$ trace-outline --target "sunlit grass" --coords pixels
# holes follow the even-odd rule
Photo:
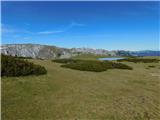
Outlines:
[[[102,72],[91,72],[74,70],[61,67],[62,64],[53,62],[49,60],[29,60],[37,64],[44,66],[48,71],[46,75],[38,76],[14,77],[2,77],[2,120],[16,120],[20,119],[27,120],[55,120],[59,119],[64,120],[79,119],[92,120],[92,119],[101,120],[159,120],[160,117],[159,112],[160,108],[159,107],[160,103],[159,102],[159,80],[158,76],[159,71],[158,67],[158,63],[140,63],[138,64],[130,62],[122,62],[134,68],[133,70],[129,70],[113,69]],[[154,68],[144,69],[150,65],[157,66]]]

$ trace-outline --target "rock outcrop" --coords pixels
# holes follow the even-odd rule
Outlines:
[[[71,52],[67,49],[63,48],[59,48],[55,46],[42,45],[36,44],[5,44],[7,45],[2,45],[1,48],[1,53],[7,55],[15,56],[28,57],[36,58],[47,59],[51,59],[59,57],[60,59],[60,57],[64,58],[71,57],[69,52]]]
[[[1,45],[1,53],[7,55],[23,57],[28,57],[44,59],[48,59],[63,58],[70,58],[70,57],[82,54],[93,54],[98,55],[115,56],[138,56],[143,55],[143,56],[147,55],[147,56],[151,55],[155,55],[159,56],[160,55],[160,51],[138,51],[134,52],[121,50],[113,51],[109,51],[104,49],[100,49],[84,48],[71,48],[73,49],[62,48],[54,46],[45,45],[33,44],[4,44],[6,45]]]
[[[73,49],[62,48],[54,46],[45,45],[33,44],[6,44],[1,46],[1,53],[7,55],[15,56],[28,57],[37,58],[46,59],[63,58],[70,58],[71,56],[75,56],[81,54],[93,54],[106,55],[110,55],[110,52],[112,56],[113,56],[117,55],[115,54],[103,49],[99,49],[83,48],[71,48]]]

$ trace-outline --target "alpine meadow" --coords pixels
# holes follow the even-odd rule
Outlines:
[[[159,5],[160,1],[1,1],[1,91],[1,119],[4,120],[160,120],[160,72],[159,27],[159,13],[160,9]]]

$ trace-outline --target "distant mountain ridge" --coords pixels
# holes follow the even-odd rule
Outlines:
[[[7,55],[15,56],[28,57],[37,58],[46,59],[63,58],[70,58],[70,57],[82,54],[94,54],[98,55],[115,56],[160,56],[160,51],[149,51],[151,50],[143,51],[127,51],[121,50],[109,51],[104,49],[100,49],[84,48],[72,48],[70,49],[66,48],[62,48],[54,46],[47,45],[33,44],[3,44],[5,45],[1,45],[1,53]]]
[[[148,50],[144,50],[142,51],[137,51],[131,52],[131,55],[136,56],[160,56],[160,51],[156,51]]]

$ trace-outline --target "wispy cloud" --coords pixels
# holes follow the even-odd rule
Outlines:
[[[3,24],[1,24],[1,30],[2,34],[5,33],[14,33],[15,31],[15,30],[11,28],[7,25]]]
[[[41,31],[43,32],[38,32],[38,34],[55,34],[65,32],[63,31]]]
[[[70,24],[73,28],[73,26],[79,26],[82,27],[87,25],[79,23],[73,22]]]
[[[72,21],[69,25],[65,27],[64,31],[66,31],[74,27],[84,27],[86,25],[84,24],[83,24]]]
[[[5,35],[12,34],[16,35],[18,34],[20,35],[22,33],[28,35],[46,35],[53,34],[57,34],[61,33],[66,32],[71,29],[75,27],[83,27],[86,25],[84,24],[83,24],[75,22],[71,22],[70,24],[66,26],[62,29],[56,30],[47,30],[36,32],[28,31],[30,30],[16,28],[12,26],[4,24],[1,24],[1,30],[2,34],[7,34]],[[27,24],[27,26],[31,24],[25,23],[26,26]]]
[[[32,34],[34,33],[30,31],[25,29],[16,28],[12,26],[4,24],[1,24],[1,30],[2,34],[10,34],[8,33],[15,34],[23,33],[26,34]]]
[[[48,31],[50,30],[46,31],[43,31],[37,33],[39,34],[45,35],[52,34],[56,34],[66,32],[74,27],[84,27],[85,25],[86,24],[76,23],[77,22],[73,22],[71,23],[67,26],[60,30],[54,30],[56,31],[52,30]]]

